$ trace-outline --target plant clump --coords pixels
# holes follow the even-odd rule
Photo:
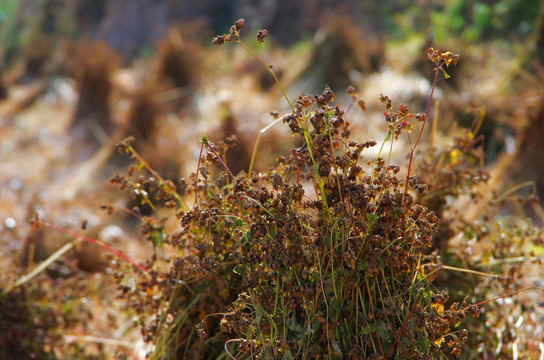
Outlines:
[[[125,176],[115,176],[114,182],[120,184],[146,205],[158,201],[175,211],[182,229],[169,231],[159,216],[143,218],[143,235],[159,250],[169,249],[170,256],[155,255],[147,265],[150,276],[140,278],[136,284],[130,282],[131,275],[120,276],[120,289],[140,316],[144,338],[156,346],[152,357],[205,359],[228,355],[234,359],[279,359],[312,358],[343,359],[434,358],[458,356],[467,338],[467,330],[455,329],[468,312],[477,314],[477,310],[458,303],[446,304],[449,295],[433,288],[431,275],[421,265],[433,258],[429,253],[440,222],[434,213],[414,200],[408,189],[424,191],[411,179],[398,177],[400,167],[379,157],[363,166],[360,154],[377,143],[373,140],[361,142],[351,139],[350,125],[342,108],[334,103],[336,96],[327,86],[320,95],[299,95],[282,120],[302,144],[278,159],[277,166],[268,172],[233,175],[223,160],[228,146],[214,144],[204,136],[203,143],[211,151],[200,160],[197,171],[177,184],[165,182],[147,165],[127,140],[119,145],[120,150],[132,156],[136,163]],[[412,116],[404,104],[393,114],[391,101],[382,95],[382,102],[386,103],[386,119],[391,125],[387,141],[411,129],[410,119],[426,120],[426,115]],[[212,43],[236,42],[245,47],[238,36],[245,22],[240,18],[227,34],[215,38]],[[209,165],[223,165],[225,171],[213,179],[208,169]],[[440,57],[441,53],[431,49],[428,56]],[[257,36],[260,43],[267,33],[260,31]],[[142,191],[144,184],[154,191]]]

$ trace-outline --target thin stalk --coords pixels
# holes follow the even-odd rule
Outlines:
[[[332,135],[329,127],[329,139],[331,146],[331,159],[333,164],[335,168],[335,175],[338,188],[339,197],[341,202],[344,202],[342,194],[339,176],[337,169],[336,163],[334,157],[334,153]]]
[[[389,129],[385,139],[384,140],[376,157],[376,161],[375,159],[370,179],[370,185],[371,185],[374,178],[376,166],[377,166],[378,159],[379,159],[383,150],[384,146],[387,141],[392,135],[392,131],[393,130]]]
[[[368,315],[364,305],[363,295],[362,294],[361,289],[358,285],[357,290],[357,295],[359,299],[361,305],[360,305],[363,312],[364,317],[367,317]],[[370,337],[371,342],[374,353],[377,353],[377,350],[376,345],[372,337]],[[361,343],[363,344],[364,342],[361,338]],[[368,309],[371,310],[371,307]],[[365,282],[367,281],[365,278]],[[375,320],[374,318],[374,322],[375,324]]]
[[[197,167],[195,174],[196,177],[195,182],[195,199],[194,204],[196,205],[198,201],[198,177],[200,166],[204,143],[202,142],[198,160]]]
[[[331,232],[332,239],[331,237],[330,246],[330,256],[331,272],[332,284],[335,298],[338,298],[338,294],[336,286],[335,276],[334,259],[334,253],[333,238],[338,238],[332,233]]]
[[[259,145],[261,132],[259,132],[254,145],[251,158],[247,176],[249,180],[251,177],[252,172],[255,159],[257,151],[258,145]]]
[[[309,154],[311,158],[315,173],[318,183],[321,194],[322,199],[325,209],[329,215],[329,219],[332,219],[332,216],[328,210],[329,209],[326,198],[325,193],[324,185],[321,177],[319,174],[319,170],[312,151],[311,146],[310,140],[306,129],[303,129],[303,132],[306,143],[308,147]]]
[[[225,342],[224,347],[225,350],[231,359],[236,360],[236,358],[232,355],[228,349],[228,344],[231,342],[244,341],[244,339],[240,339],[240,338],[238,339],[230,339]]]
[[[323,296],[324,304],[325,302],[326,318],[327,320],[325,324],[327,337],[327,348],[329,355],[331,352],[331,346],[329,336],[328,337],[329,331],[329,310],[327,298],[324,288],[323,279],[324,277],[321,265],[321,261],[318,259],[319,275],[320,273],[319,279],[321,287],[321,291]],[[316,291],[316,293],[316,304],[317,302],[317,297],[318,295]]]
[[[472,305],[467,306],[461,310],[465,311],[472,307],[477,307],[484,304],[501,299],[502,298],[508,297],[515,294],[528,290],[532,289],[544,291],[544,288],[541,288],[534,285],[519,289],[500,296],[490,299],[482,301]]]
[[[140,185],[137,183],[132,183],[132,181],[130,185],[134,187],[134,191],[141,197],[141,201],[143,204],[147,204],[152,210],[154,213],[158,215],[158,212],[152,201],[149,198],[147,191],[140,189]]]
[[[202,140],[211,150],[230,176],[232,180],[235,180],[235,178],[226,164],[216,151],[205,135]]]
[[[374,309],[372,300],[372,296],[369,287],[368,283],[368,279],[369,278],[365,277],[365,282],[366,288],[369,298],[370,311],[374,316]],[[381,343],[381,341],[379,337],[379,333],[377,332],[375,333],[377,340],[377,341],[381,356],[383,357],[384,355],[383,349]],[[376,325],[376,319],[377,318],[373,317],[374,321],[374,325]]]
[[[442,68],[439,66],[437,66],[434,80],[433,84],[429,98],[425,114],[421,128],[417,139],[414,145],[411,149],[405,185],[404,198],[407,194],[408,190],[408,186],[411,170],[413,159],[414,154],[417,147],[419,143],[423,133],[430,109],[433,95],[438,80],[439,70]]]
[[[61,227],[44,221],[40,221],[40,225],[41,224],[47,227],[55,229],[77,238],[81,239],[87,242],[96,244],[102,247],[111,252],[117,256],[127,261],[144,272],[149,273],[147,269],[142,265],[138,263],[124,254],[115,249],[99,240],[94,239],[86,237]]]
[[[238,38],[237,43],[245,49],[251,56],[268,69],[274,78],[275,81],[279,87],[284,97],[288,103],[293,113],[295,112],[294,106],[293,106],[286,93],[281,84],[274,71],[273,70],[272,65],[268,64],[263,61],[257,56],[240,40],[239,35]]]
[[[279,118],[278,118],[260,130],[257,136],[252,152],[248,173],[248,179],[250,179],[254,164],[256,156],[257,151],[259,144],[262,133],[263,134],[267,131],[273,126],[277,123],[283,119]]]
[[[130,145],[128,145],[127,150],[133,155],[151,174],[154,177],[162,184],[164,184],[165,180],[150,166],[134,148]],[[182,207],[183,208],[188,209],[188,207],[185,203],[182,198],[177,192],[175,189],[171,189],[171,194],[175,197],[177,202],[178,202],[178,206]]]
[[[295,109],[288,97],[284,89],[276,75],[271,64],[267,63],[262,60],[245,45],[241,40],[239,34],[237,34],[238,40],[236,41],[245,51],[257,61],[267,68],[272,75],[276,83],[280,89],[290,108],[293,113],[295,113]],[[253,168],[255,158],[258,146],[260,139],[260,135],[265,131],[273,124],[277,123],[279,119],[260,131],[256,140],[253,150],[249,168],[248,173],[248,177],[250,179]],[[266,55],[266,49],[263,42],[263,48]]]
[[[418,303],[421,296],[425,290],[426,289],[423,289],[418,296],[416,300],[400,330],[390,350],[385,358],[385,360],[389,359],[389,357],[395,348],[396,345],[406,326]]]
[[[242,198],[245,198],[259,206],[259,207],[271,217],[273,217],[275,216],[258,201],[246,195],[242,195]]]
[[[278,306],[278,302],[280,289],[279,282],[280,284],[280,276],[279,272],[278,272],[275,291],[276,292],[275,296],[275,300],[273,313],[273,317],[275,317],[277,313]]]
[[[54,253],[48,258],[40,264],[34,268],[31,272],[21,277],[13,284],[7,287],[2,291],[1,295],[3,296],[7,294],[16,288],[24,284],[49,267],[52,263],[63,255],[71,249],[72,249],[75,244],[75,240],[66,244],[61,248]]]
[[[388,156],[387,165],[391,164],[390,163],[391,158],[392,154],[394,139],[396,138],[392,137],[391,136],[391,141],[390,150]]]
[[[442,270],[449,270],[454,271],[467,273],[476,275],[481,276],[488,277],[499,278],[502,276],[495,274],[487,273],[479,271],[469,269],[454,267],[445,265],[441,265],[437,270],[437,271]]]
[[[67,343],[80,343],[78,342],[101,344],[115,346],[119,346],[127,348],[134,348],[137,344],[127,341],[119,340],[100,337],[95,336],[75,335],[62,335],[62,339]]]
[[[527,181],[516,185],[510,188],[494,200],[497,204],[498,203],[505,199],[512,194],[521,189],[527,187],[531,187],[533,193],[536,193],[536,185],[535,181],[530,180],[532,181]]]
[[[360,293],[360,287],[357,287],[357,288],[356,292],[353,292],[353,296],[355,299],[355,301],[351,301],[355,303],[355,323],[358,325],[359,323],[359,302],[358,293]],[[356,341],[359,346],[361,346],[362,342],[360,342],[359,335],[359,326],[356,326],[355,329],[355,333]]]

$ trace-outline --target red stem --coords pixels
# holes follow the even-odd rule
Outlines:
[[[130,209],[125,206],[121,206],[121,209],[138,219],[141,220],[142,218],[142,216],[134,211]]]
[[[508,297],[517,293],[525,291],[531,289],[537,289],[537,287],[533,286],[529,286],[524,288],[516,290],[500,296],[490,299],[482,301],[472,305],[470,305],[462,309],[462,311],[465,311],[474,306],[478,306],[503,298]]]
[[[226,170],[232,179],[235,180],[235,178],[234,176],[223,160],[215,150],[213,146],[211,144],[207,139],[204,139],[204,141],[209,148],[210,148],[222,165]]]
[[[160,175],[152,168],[151,167],[141,156],[131,145],[129,148],[130,153],[142,164],[143,164],[148,171],[158,180],[162,182],[164,181]]]
[[[131,259],[127,256],[120,252],[114,249],[108,245],[98,240],[86,237],[76,233],[53,224],[47,222],[41,221],[43,225],[53,229],[58,230],[67,234],[83,240],[87,242],[96,244],[102,247],[118,256],[127,261],[144,272],[149,273],[149,271],[142,265]]]
[[[197,169],[195,173],[196,178],[195,181],[195,204],[197,203],[198,199],[198,177],[202,155],[204,143],[202,143],[201,146],[200,152],[197,165]]]
[[[419,143],[422,136],[427,119],[429,113],[433,95],[436,85],[438,77],[440,66],[437,66],[436,72],[430,96],[428,102],[422,126],[418,137],[414,145],[411,150],[405,186],[404,196],[406,196],[408,189],[408,184],[410,176],[413,157],[415,151]]]
[[[395,347],[407,324],[416,307],[423,292],[421,292],[417,299],[408,316],[401,328],[390,350],[385,358],[385,360],[387,360],[393,351]]]
[[[368,284],[368,282],[366,282],[366,287],[369,297],[370,310],[371,310],[373,316],[374,322],[375,326],[376,324],[376,320],[374,316],[374,311],[372,302],[372,298],[370,292]],[[379,349],[382,356],[382,358],[384,354],[383,350],[379,336],[378,332],[375,333],[377,340]]]

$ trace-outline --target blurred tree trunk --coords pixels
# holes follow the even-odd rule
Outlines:
[[[169,1],[165,0],[108,0],[106,7],[106,13],[100,30],[102,39],[119,52],[120,52],[125,60],[136,55],[144,50],[141,46],[151,46],[165,35],[168,27],[169,7]]]

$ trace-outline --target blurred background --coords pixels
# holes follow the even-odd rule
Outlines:
[[[293,46],[298,42],[308,40],[334,16],[341,14],[346,21],[374,36],[384,36],[384,41],[395,40],[406,40],[423,35],[438,43],[454,38],[470,42],[502,40],[506,42],[519,43],[529,39],[539,24],[540,6],[538,2],[527,0],[465,1],[461,0],[425,1],[382,1],[378,3],[346,0],[334,1],[296,1],[277,0],[261,1],[153,1],[149,0],[45,1],[5,0],[1,6],[2,36],[2,58],[5,65],[10,65],[22,56],[28,57],[32,47],[37,54],[39,47],[45,57],[56,50],[59,41],[86,38],[105,41],[123,56],[126,64],[139,56],[151,54],[170,28],[197,21],[204,29],[212,34],[226,32],[237,18],[245,18],[250,28],[266,28],[272,33],[277,44],[283,47]]]
[[[32,194],[32,198],[48,196],[41,190],[29,191],[34,183],[56,185],[65,200],[80,192],[87,176],[111,173],[124,163],[114,155],[113,144],[125,135],[135,136],[138,149],[168,178],[177,179],[193,171],[199,140],[204,132],[217,141],[236,134],[239,143],[230,154],[234,171],[247,170],[255,134],[274,120],[269,112],[287,113],[288,107],[268,70],[231,43],[218,48],[211,45],[212,37],[227,32],[237,18],[247,19],[241,38],[266,62],[271,64],[291,99],[302,93],[320,93],[327,84],[338,95],[340,105],[348,108],[352,99],[344,93],[350,84],[367,106],[364,114],[355,105],[348,115],[354,131],[360,138],[382,139],[387,129],[377,97],[382,93],[392,99],[395,107],[405,102],[413,113],[425,111],[434,71],[425,54],[430,46],[462,55],[459,66],[448,70],[453,78],[439,81],[432,110],[437,124],[432,144],[450,143],[457,128],[470,129],[477,126],[484,146],[486,165],[494,168],[499,189],[533,180],[539,197],[544,190],[544,174],[538,165],[542,156],[544,56],[544,6],[533,0],[468,1],[464,0],[379,1],[185,1],[149,0],[121,1],[4,0],[0,5],[0,128],[2,132],[3,183]],[[292,140],[283,126],[275,126],[264,135],[257,170],[266,170],[280,153],[289,149]],[[391,155],[399,162],[405,161],[409,138],[402,137]],[[270,32],[264,47],[256,42],[255,32],[264,27]],[[29,202],[8,191],[0,195],[11,197],[18,206]],[[75,165],[90,164],[75,173],[86,175],[71,176]]]

